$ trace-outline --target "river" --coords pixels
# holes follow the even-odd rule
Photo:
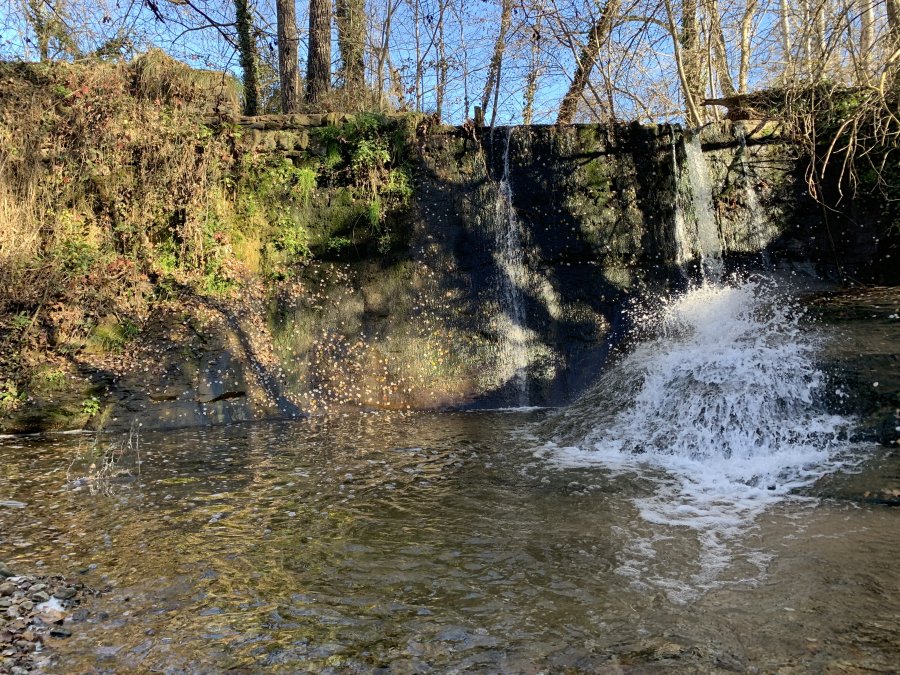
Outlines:
[[[645,419],[647,446],[627,451],[636,404],[601,414],[588,425],[582,415],[605,396],[596,392],[569,410],[349,414],[290,422],[139,433],[139,451],[130,448],[117,462],[116,475],[92,482],[83,456],[95,439],[88,435],[0,438],[0,498],[24,507],[0,507],[0,557],[16,567],[72,573],[101,593],[76,614],[69,639],[48,639],[57,672],[273,670],[327,672],[696,672],[893,672],[900,657],[900,510],[864,498],[900,476],[898,452],[832,428],[828,439],[806,438],[821,453],[799,463],[785,460],[762,478],[724,473],[717,479],[656,456],[663,427]],[[686,452],[711,471],[715,447],[707,455]],[[676,420],[662,418],[679,440]],[[769,336],[763,343],[776,351],[781,343]],[[789,434],[773,453],[798,440]],[[657,358],[684,361],[668,351]]]

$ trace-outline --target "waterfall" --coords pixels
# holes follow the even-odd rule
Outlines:
[[[527,370],[529,363],[529,345],[532,340],[531,333],[527,327],[525,304],[522,289],[527,287],[528,277],[522,242],[522,228],[513,204],[513,193],[510,175],[510,148],[514,127],[508,127],[506,131],[503,159],[503,173],[498,183],[493,206],[492,227],[495,240],[495,261],[499,271],[499,287],[501,303],[501,311],[497,319],[500,336],[498,368],[510,384],[513,394],[513,403],[519,407],[528,406],[528,385]]]
[[[630,311],[637,346],[603,374],[596,387],[555,421],[555,439],[536,451],[537,456],[561,469],[601,468],[613,476],[626,475],[650,490],[632,500],[643,522],[653,527],[695,530],[699,541],[699,571],[688,581],[659,576],[652,581],[685,599],[699,587],[710,587],[741,548],[736,542],[764,509],[782,500],[793,499],[796,491],[850,462],[847,451],[850,420],[828,413],[824,403],[829,381],[816,364],[821,339],[803,319],[803,310],[786,290],[763,278],[723,278],[722,246],[717,229],[708,170],[696,136],[684,143],[684,167],[679,167],[677,148],[673,141],[673,166],[677,180],[675,230],[680,264],[700,259],[702,280],[677,297],[651,299]],[[640,586],[648,580],[635,570],[647,570],[646,559],[670,533],[651,530],[649,538],[637,533],[628,535],[634,559],[621,560],[621,573]],[[743,556],[754,566],[760,559]]]
[[[671,147],[673,171],[676,188],[675,193],[674,224],[674,236],[676,247],[676,261],[683,271],[693,257],[693,252],[685,218],[685,190],[686,186],[678,160],[678,147],[675,132],[671,137]]]
[[[677,156],[673,146],[673,158],[677,183],[675,235],[678,239],[679,263],[684,264],[699,259],[701,275],[706,280],[717,281],[721,279],[723,271],[723,250],[713,205],[712,184],[698,134],[694,134],[684,142],[685,164],[680,170],[677,163]]]
[[[748,251],[762,251],[765,256],[764,250],[771,238],[770,231],[771,227],[767,222],[760,205],[759,200],[753,185],[751,172],[748,160],[748,150],[745,130],[741,124],[734,128],[740,145],[740,151],[739,156],[741,167],[744,187],[745,203],[748,214],[748,232],[742,243],[744,248]]]
[[[803,322],[800,307],[770,281],[702,284],[636,318],[643,332],[653,334],[605,374],[594,390],[565,414],[567,424],[553,442],[536,451],[538,456],[561,469],[603,468],[604,472],[649,486],[631,502],[645,525],[629,536],[630,550],[621,561],[621,573],[638,585],[648,583],[647,577],[634,578],[634,569],[646,569],[646,550],[655,550],[660,540],[692,530],[700,543],[697,571],[689,580],[658,577],[651,581],[684,601],[699,589],[714,587],[720,574],[736,556],[756,566],[762,558],[744,548],[740,540],[763,510],[794,496],[797,490],[850,463],[847,437],[850,421],[828,413],[823,401],[828,381],[815,362],[820,340]],[[646,525],[656,528],[679,528],[682,532],[652,530],[647,540]]]
[[[685,166],[681,171],[673,142],[673,162],[679,185],[674,226],[682,260],[698,253],[703,263],[704,280],[679,297],[654,300],[655,304],[631,309],[634,337],[642,341],[601,379],[597,390],[575,406],[572,415],[581,424],[581,446],[587,446],[589,457],[647,460],[674,469],[697,469],[693,485],[700,485],[707,474],[715,476],[706,487],[718,491],[750,490],[765,495],[780,494],[807,480],[806,467],[825,459],[843,421],[824,413],[821,399],[826,379],[816,366],[815,355],[821,342],[803,322],[803,309],[781,288],[766,279],[722,279],[722,250],[713,213],[711,180],[696,136],[685,144]]]

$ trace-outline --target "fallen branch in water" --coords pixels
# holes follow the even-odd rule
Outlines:
[[[66,470],[66,486],[77,489],[86,485],[92,494],[109,491],[111,480],[118,478],[141,475],[140,438],[136,427],[133,423],[127,436],[118,441],[103,441],[102,430],[97,432],[90,447],[86,451],[79,448]],[[82,467],[76,470],[76,466]]]

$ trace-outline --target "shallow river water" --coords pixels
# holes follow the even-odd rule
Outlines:
[[[77,478],[91,470],[75,458],[85,452],[93,437],[68,435],[0,439],[0,499],[25,505],[0,508],[0,557],[16,567],[78,574],[89,587],[105,591],[87,603],[68,639],[50,640],[56,672],[215,672],[222,671],[409,672],[895,672],[900,659],[900,509],[851,499],[822,497],[811,471],[771,473],[795,480],[786,487],[723,474],[719,493],[714,478],[660,462],[617,462],[604,438],[567,450],[573,432],[553,435],[580,414],[577,406],[570,411],[551,410],[361,415],[141,434],[139,452],[129,451],[118,465],[131,473],[87,484]],[[861,485],[900,468],[895,450],[846,443],[829,493],[842,476]]]
[[[535,459],[528,424],[546,413],[465,413],[403,416],[383,415],[143,435],[141,479],[112,482],[103,493],[66,489],[66,460],[80,439],[35,440],[4,441],[3,491],[28,507],[2,511],[3,546],[18,564],[83,570],[86,584],[107,588],[69,640],[55,641],[61,671],[78,672],[94,668],[190,671],[277,666],[289,669],[369,670],[388,666],[397,673],[469,668],[507,672],[573,669],[591,671],[615,664],[669,665],[689,669],[797,666],[800,670],[852,666],[890,670],[900,656],[900,510],[840,501],[787,501],[766,511],[727,543],[729,559],[706,570],[703,539],[691,529],[647,523],[632,498],[652,494],[654,483],[584,468],[561,471]]]

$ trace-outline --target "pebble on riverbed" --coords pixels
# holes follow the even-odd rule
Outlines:
[[[6,564],[0,562],[0,673],[15,675],[46,667],[51,659],[47,651],[46,639],[61,639],[70,636],[71,610],[78,605],[85,594],[93,593],[82,584],[75,583],[60,576],[15,575]]]

